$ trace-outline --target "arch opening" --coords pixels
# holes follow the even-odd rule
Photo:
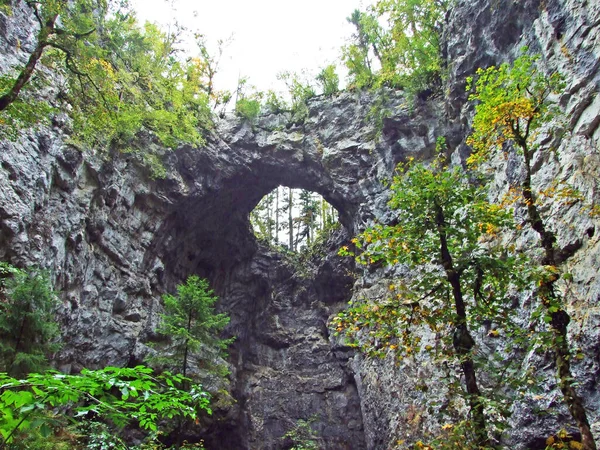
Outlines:
[[[306,189],[301,189],[280,185],[265,195],[250,213],[249,217],[255,237],[271,246],[282,250],[301,253],[306,250],[322,236],[328,232],[339,227],[339,214],[336,208],[330,204],[319,194]]]

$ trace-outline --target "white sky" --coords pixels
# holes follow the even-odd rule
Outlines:
[[[225,49],[216,83],[218,89],[235,90],[239,75],[249,77],[249,84],[263,91],[269,89],[284,90],[282,84],[276,80],[276,74],[286,70],[299,72],[306,68],[312,76],[321,68],[338,60],[340,53],[340,48],[353,31],[346,19],[355,8],[363,9],[371,0],[177,0],[173,2],[165,0],[131,0],[141,22],[147,21],[156,22],[166,27],[176,21],[192,31],[197,31],[207,36],[210,43],[233,36],[233,42]]]

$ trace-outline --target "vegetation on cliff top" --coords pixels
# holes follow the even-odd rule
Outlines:
[[[142,132],[152,135],[165,147],[172,148],[184,144],[203,145],[203,132],[211,127],[210,101],[219,101],[212,86],[214,60],[207,54],[202,37],[197,38],[199,49],[197,56],[189,58],[181,54],[178,31],[166,33],[151,24],[139,25],[126,2],[107,0],[45,0],[41,1],[26,1],[20,6],[38,26],[37,36],[27,62],[24,66],[15,68],[0,78],[0,131],[4,136],[15,137],[20,128],[48,121],[52,112],[64,112],[71,118],[71,138],[87,148],[99,151],[114,145],[123,149],[129,149]],[[52,87],[58,91],[43,100],[38,98],[46,87]]]

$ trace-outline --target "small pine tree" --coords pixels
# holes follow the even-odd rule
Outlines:
[[[59,332],[59,328],[55,318],[55,310],[58,303],[47,274],[38,270],[20,270],[6,263],[0,263],[0,370],[5,372],[14,377],[22,377],[32,372],[38,372],[48,368],[48,356],[60,348],[57,339]]]
[[[233,339],[223,339],[218,336],[229,322],[229,317],[225,314],[215,314],[214,305],[218,299],[210,288],[208,281],[192,274],[185,283],[177,286],[177,296],[167,294],[163,297],[165,313],[161,315],[161,323],[157,329],[158,333],[171,337],[173,348],[170,355],[153,358],[153,361],[158,363],[175,372],[187,377],[192,363],[204,368],[221,376],[225,376],[228,372],[224,364],[218,360],[226,355],[226,349]]]

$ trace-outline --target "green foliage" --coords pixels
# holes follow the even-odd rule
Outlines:
[[[471,165],[476,166],[488,159],[493,151],[504,149],[504,143],[511,142],[521,147],[526,146],[531,148],[541,126],[550,121],[557,111],[555,106],[548,101],[549,96],[564,89],[564,83],[560,74],[556,72],[549,76],[538,70],[536,64],[537,57],[523,54],[512,65],[504,64],[498,67],[493,66],[486,69],[478,69],[476,79],[468,77],[467,90],[475,89],[468,99],[476,102],[473,131],[467,142],[475,150],[468,160]]]
[[[494,240],[499,233],[513,224],[510,212],[487,202],[485,190],[470,184],[459,168],[447,169],[410,163],[399,166],[391,185],[392,197],[388,205],[399,212],[397,223],[393,225],[376,225],[369,228],[352,240],[357,252],[344,245],[340,251],[342,256],[355,256],[359,264],[407,265],[414,273],[408,284],[394,283],[389,284],[389,296],[384,302],[355,304],[332,320],[338,334],[343,332],[368,355],[384,357],[391,349],[400,359],[422,351],[452,354],[452,332],[459,319],[449,303],[452,289],[444,271],[440,271],[440,237],[435,219],[438,207],[442,207],[446,222],[445,229],[449,252],[455,266],[460,273],[463,291],[469,294],[469,323],[477,329],[484,321],[493,320],[498,327],[504,327],[511,316],[511,307],[507,297],[509,288],[520,281],[514,271],[522,262],[504,246]],[[444,332],[444,346],[425,345],[411,330],[416,326],[426,325],[435,333]],[[367,333],[359,333],[366,327]]]
[[[212,127],[209,100],[214,95],[211,91],[214,65],[207,54],[204,47],[200,47],[200,56],[183,61],[178,56],[178,31],[166,34],[150,23],[140,27],[131,11],[124,6],[124,2],[97,0],[30,2],[32,12],[40,24],[36,48],[26,66],[14,69],[15,75],[12,79],[4,78],[1,84],[0,115],[3,135],[16,137],[16,127],[27,126],[43,117],[48,118],[49,109],[44,110],[26,94],[32,80],[45,83],[39,65],[44,64],[46,70],[64,76],[64,81],[57,99],[57,109],[67,113],[72,121],[73,139],[88,147],[100,150],[114,145],[127,147],[144,131],[153,136],[164,146],[171,148],[184,144],[200,146],[204,141],[201,131]]]
[[[289,110],[289,106],[282,97],[272,90],[268,90],[266,94],[265,99],[265,107],[268,112],[276,114]]]
[[[157,432],[163,420],[181,417],[195,419],[201,411],[211,414],[208,395],[198,384],[187,390],[181,390],[178,386],[190,381],[184,377],[166,372],[156,376],[151,369],[143,366],[132,368],[120,368],[110,367],[100,370],[92,371],[84,369],[80,375],[67,375],[56,372],[32,373],[22,380],[0,373],[0,432],[3,444],[10,443],[30,434],[33,430],[49,437],[52,433],[48,417],[56,410],[65,411],[78,421],[101,420],[121,429],[130,424],[134,424],[150,433]]]
[[[251,121],[256,120],[259,114],[261,109],[261,105],[259,100],[252,98],[241,98],[236,102],[236,106],[235,111],[237,115],[246,120]]]
[[[543,253],[540,263],[532,271],[537,272],[536,293],[540,305],[533,313],[535,319],[542,317],[551,332],[541,334],[547,338],[543,340],[544,348],[552,350],[557,371],[558,384],[571,414],[578,426],[582,437],[582,449],[595,450],[596,446],[583,400],[578,394],[571,367],[572,356],[568,338],[568,325],[571,319],[566,309],[566,302],[556,284],[562,275],[558,265],[556,238],[540,208],[540,194],[534,191],[532,183],[533,155],[543,147],[537,144],[537,134],[543,125],[550,122],[557,110],[550,100],[550,95],[564,89],[562,78],[557,72],[549,76],[538,70],[535,64],[536,58],[524,54],[511,65],[506,65],[479,70],[474,92],[469,99],[478,101],[473,124],[473,132],[467,141],[475,150],[467,162],[472,166],[477,167],[486,162],[498,150],[509,151],[512,147],[504,144],[514,144],[517,155],[521,157],[525,173],[516,191],[527,213],[528,222],[539,238],[537,246]],[[468,83],[469,89],[474,85],[471,78]]]
[[[0,266],[0,296],[3,300],[0,304],[0,370],[7,372],[12,376],[21,377],[30,372],[42,370],[48,367],[48,357],[59,348],[57,341],[59,334],[59,330],[55,317],[57,301],[47,274],[36,269],[21,270],[2,262]]]
[[[167,294],[163,297],[165,313],[161,315],[161,322],[156,331],[170,338],[172,346],[170,355],[151,358],[154,362],[186,376],[192,363],[197,364],[199,368],[204,368],[222,377],[228,374],[227,366],[222,360],[226,355],[226,349],[233,339],[222,339],[218,336],[229,322],[229,317],[225,314],[215,314],[214,305],[218,299],[210,288],[207,280],[194,275],[187,278],[185,284],[177,285],[177,296]]]
[[[288,89],[291,99],[291,109],[294,120],[304,120],[308,115],[308,108],[307,101],[311,98],[315,97],[316,93],[314,88],[309,81],[304,80],[306,77],[302,74],[289,72],[287,71],[282,73],[278,74],[278,79],[284,81]]]
[[[68,102],[73,108],[74,129],[83,131],[77,136],[85,143],[91,146],[106,145],[113,142],[128,144],[142,128],[156,137],[161,144],[169,148],[174,148],[184,143],[200,146],[205,142],[198,130],[210,127],[210,112],[208,106],[208,96],[203,88],[204,62],[201,58],[192,58],[184,62],[177,59],[174,38],[159,30],[155,25],[147,24],[141,29],[132,15],[118,14],[103,23],[102,46],[90,47],[82,43],[77,49],[80,69],[86,73],[87,77],[70,77],[67,95]],[[54,61],[60,56],[52,53],[48,56]]]
[[[339,77],[335,70],[335,65],[331,64],[322,69],[320,73],[317,75],[316,79],[320,86],[324,95],[331,95],[336,94],[339,90]]]
[[[286,432],[283,437],[285,439],[291,440],[292,444],[291,450],[319,450],[318,437],[317,433],[312,429],[312,423],[317,419],[313,417],[312,419],[306,420],[301,419],[297,421],[293,428]]]
[[[125,442],[105,423],[96,421],[86,421],[78,425],[78,432],[84,436],[79,439],[84,441],[86,450],[128,450],[129,448]]]
[[[441,68],[441,57],[440,40],[442,23],[446,12],[450,4],[450,0],[379,0],[365,12],[356,11],[347,20],[357,28],[352,43],[343,48],[343,59],[349,71],[352,87],[365,88],[385,86],[406,88],[410,93],[415,94],[431,87],[440,78]]]
[[[12,15],[12,1],[10,0],[1,0],[0,3],[0,12],[8,16]]]
[[[375,140],[379,139],[383,131],[384,120],[391,116],[392,112],[387,106],[389,98],[385,89],[372,90],[377,94],[374,97],[372,104],[366,117],[368,121],[374,124],[375,132],[373,139]]]
[[[504,376],[508,368],[503,360],[515,344],[524,345],[527,338],[514,323],[510,297],[511,288],[523,286],[524,260],[498,239],[501,232],[512,227],[512,212],[488,202],[485,189],[472,184],[460,168],[448,169],[442,156],[430,166],[410,162],[400,165],[390,187],[392,194],[389,206],[399,212],[393,225],[379,224],[369,228],[352,240],[356,251],[344,246],[339,254],[355,256],[359,264],[405,265],[411,272],[409,280],[389,284],[387,297],[380,301],[359,301],[337,315],[331,322],[336,334],[344,333],[352,344],[369,356],[384,357],[392,352],[399,359],[428,354],[437,364],[460,363],[465,377],[474,376],[471,359],[477,356],[471,351],[476,343],[468,330],[479,330],[486,324],[490,326],[489,336],[507,336],[506,348],[498,350],[497,358],[475,366],[479,370],[485,370],[492,378],[500,373]],[[493,392],[482,393],[477,385],[467,383],[467,391],[474,419],[471,423],[474,443],[481,446],[485,440],[483,404],[492,407]],[[494,425],[500,427],[505,405],[502,401],[494,401],[495,408],[499,408],[500,422]],[[430,329],[429,336],[420,331],[424,326]]]
[[[470,444],[473,440],[473,425],[467,420],[462,420],[455,423],[447,423],[442,426],[439,434],[426,444],[418,440],[412,448],[414,450],[454,450],[458,449],[465,450],[498,450],[499,446],[474,446]]]
[[[240,117],[251,122],[255,121],[261,112],[261,103],[263,96],[263,92],[257,92],[254,86],[248,86],[248,79],[244,77],[239,79],[237,90],[237,98],[235,108],[236,114]],[[246,93],[249,88],[250,93]]]
[[[45,101],[41,100],[36,100],[32,92],[40,82],[27,86],[22,92],[21,96],[8,106],[6,110],[0,112],[0,138],[6,138],[12,140],[16,140],[19,136],[20,130],[31,127],[47,124],[51,116],[56,110]],[[8,90],[15,82],[15,78],[7,75],[0,75],[0,93]]]

